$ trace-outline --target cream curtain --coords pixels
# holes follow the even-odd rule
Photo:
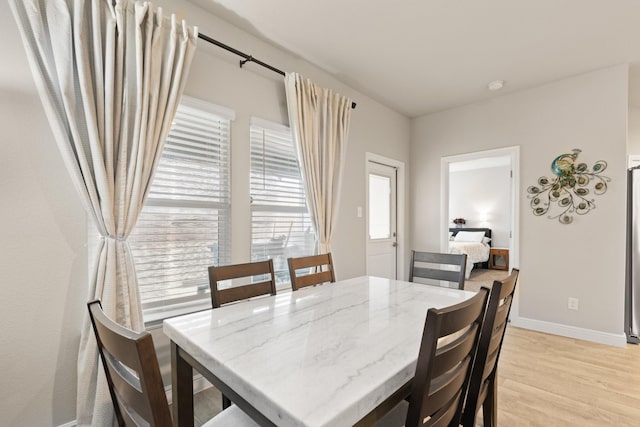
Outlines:
[[[285,78],[285,84],[290,124],[296,145],[306,191],[307,203],[318,243],[319,253],[331,252],[332,235],[336,224],[342,177],[345,162],[352,101],[348,98],[321,87],[311,81],[295,73],[288,73]]]
[[[100,298],[108,315],[124,326],[138,330],[144,329],[134,263],[126,240],[136,223],[184,87],[196,44],[197,30],[177,21],[175,16],[166,17],[149,3],[126,0],[10,0],[43,104],[63,159],[82,200],[100,235],[93,278],[89,285],[88,298]],[[103,374],[99,371],[97,347],[86,315],[79,348],[77,419],[78,425],[110,426],[114,424],[113,410]]]

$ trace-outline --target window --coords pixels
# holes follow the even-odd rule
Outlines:
[[[304,188],[294,145],[289,128],[277,124],[254,118],[251,123],[250,134],[250,149],[251,155],[250,178],[251,213],[251,261],[256,261],[273,258],[277,284],[282,285],[290,283],[286,258],[313,255],[315,248],[315,239],[306,205]]]
[[[391,236],[391,177],[378,175],[371,173],[369,175],[369,239],[389,239]]]
[[[231,251],[230,224],[230,169],[229,142],[230,123],[234,113],[205,102],[183,97],[167,140],[143,210],[129,239],[135,262],[145,320],[154,317],[153,313],[163,312],[170,306],[199,299],[209,301],[208,265],[229,264]]]

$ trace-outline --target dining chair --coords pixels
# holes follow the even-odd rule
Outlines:
[[[412,251],[411,264],[410,263],[409,281],[414,282],[416,278],[429,279],[427,284],[440,285],[434,281],[447,281],[455,284],[458,289],[464,289],[465,273],[467,258],[467,254],[452,254]],[[452,266],[454,269],[448,269],[442,266]]]
[[[469,386],[462,417],[462,424],[466,427],[473,427],[480,406],[483,410],[483,426],[488,427],[497,425],[497,366],[510,310],[519,273],[519,269],[513,269],[510,275],[502,281],[494,281],[489,296],[484,323],[481,330],[476,358],[472,371]]]
[[[331,253],[327,253],[319,255],[295,258],[288,258],[289,271],[291,279],[292,289],[294,291],[304,287],[311,286],[327,282],[335,282],[335,277]],[[315,270],[308,274],[298,275],[298,270],[308,269],[311,268]],[[325,269],[321,269],[324,265]]]
[[[377,422],[376,427],[399,426],[413,427],[420,426],[459,426],[465,397],[486,308],[488,289],[483,287],[475,296],[461,303],[440,309],[432,308],[428,310],[417,361],[416,372],[411,385],[409,398],[399,404]]]
[[[137,333],[122,326],[109,319],[102,309],[100,299],[88,302],[88,308],[114,409],[118,426],[123,427],[146,425],[153,427],[172,427],[172,421],[152,337],[148,331]],[[234,405],[203,425],[207,427],[235,426],[250,427],[258,425],[235,405]]]
[[[272,259],[264,261],[223,266],[213,266],[209,267],[209,279],[211,291],[212,307],[217,308],[224,304],[264,295],[276,295],[276,290],[274,268]],[[251,278],[255,276],[268,276],[265,280],[255,283],[221,289],[219,286],[221,281],[233,279]]]

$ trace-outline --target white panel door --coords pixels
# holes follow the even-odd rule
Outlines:
[[[396,279],[397,267],[397,168],[374,162],[369,162],[367,177],[368,204],[367,209],[367,227],[368,231],[367,248],[367,275],[392,279]]]

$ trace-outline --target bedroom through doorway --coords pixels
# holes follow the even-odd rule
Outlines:
[[[441,252],[467,253],[467,257],[474,265],[473,269],[469,268],[467,279],[471,287],[479,287],[484,279],[492,281],[507,275],[510,270],[519,265],[518,243],[519,157],[519,147],[504,148],[444,157],[441,162],[442,183],[441,196]],[[517,315],[517,297],[511,312]]]

